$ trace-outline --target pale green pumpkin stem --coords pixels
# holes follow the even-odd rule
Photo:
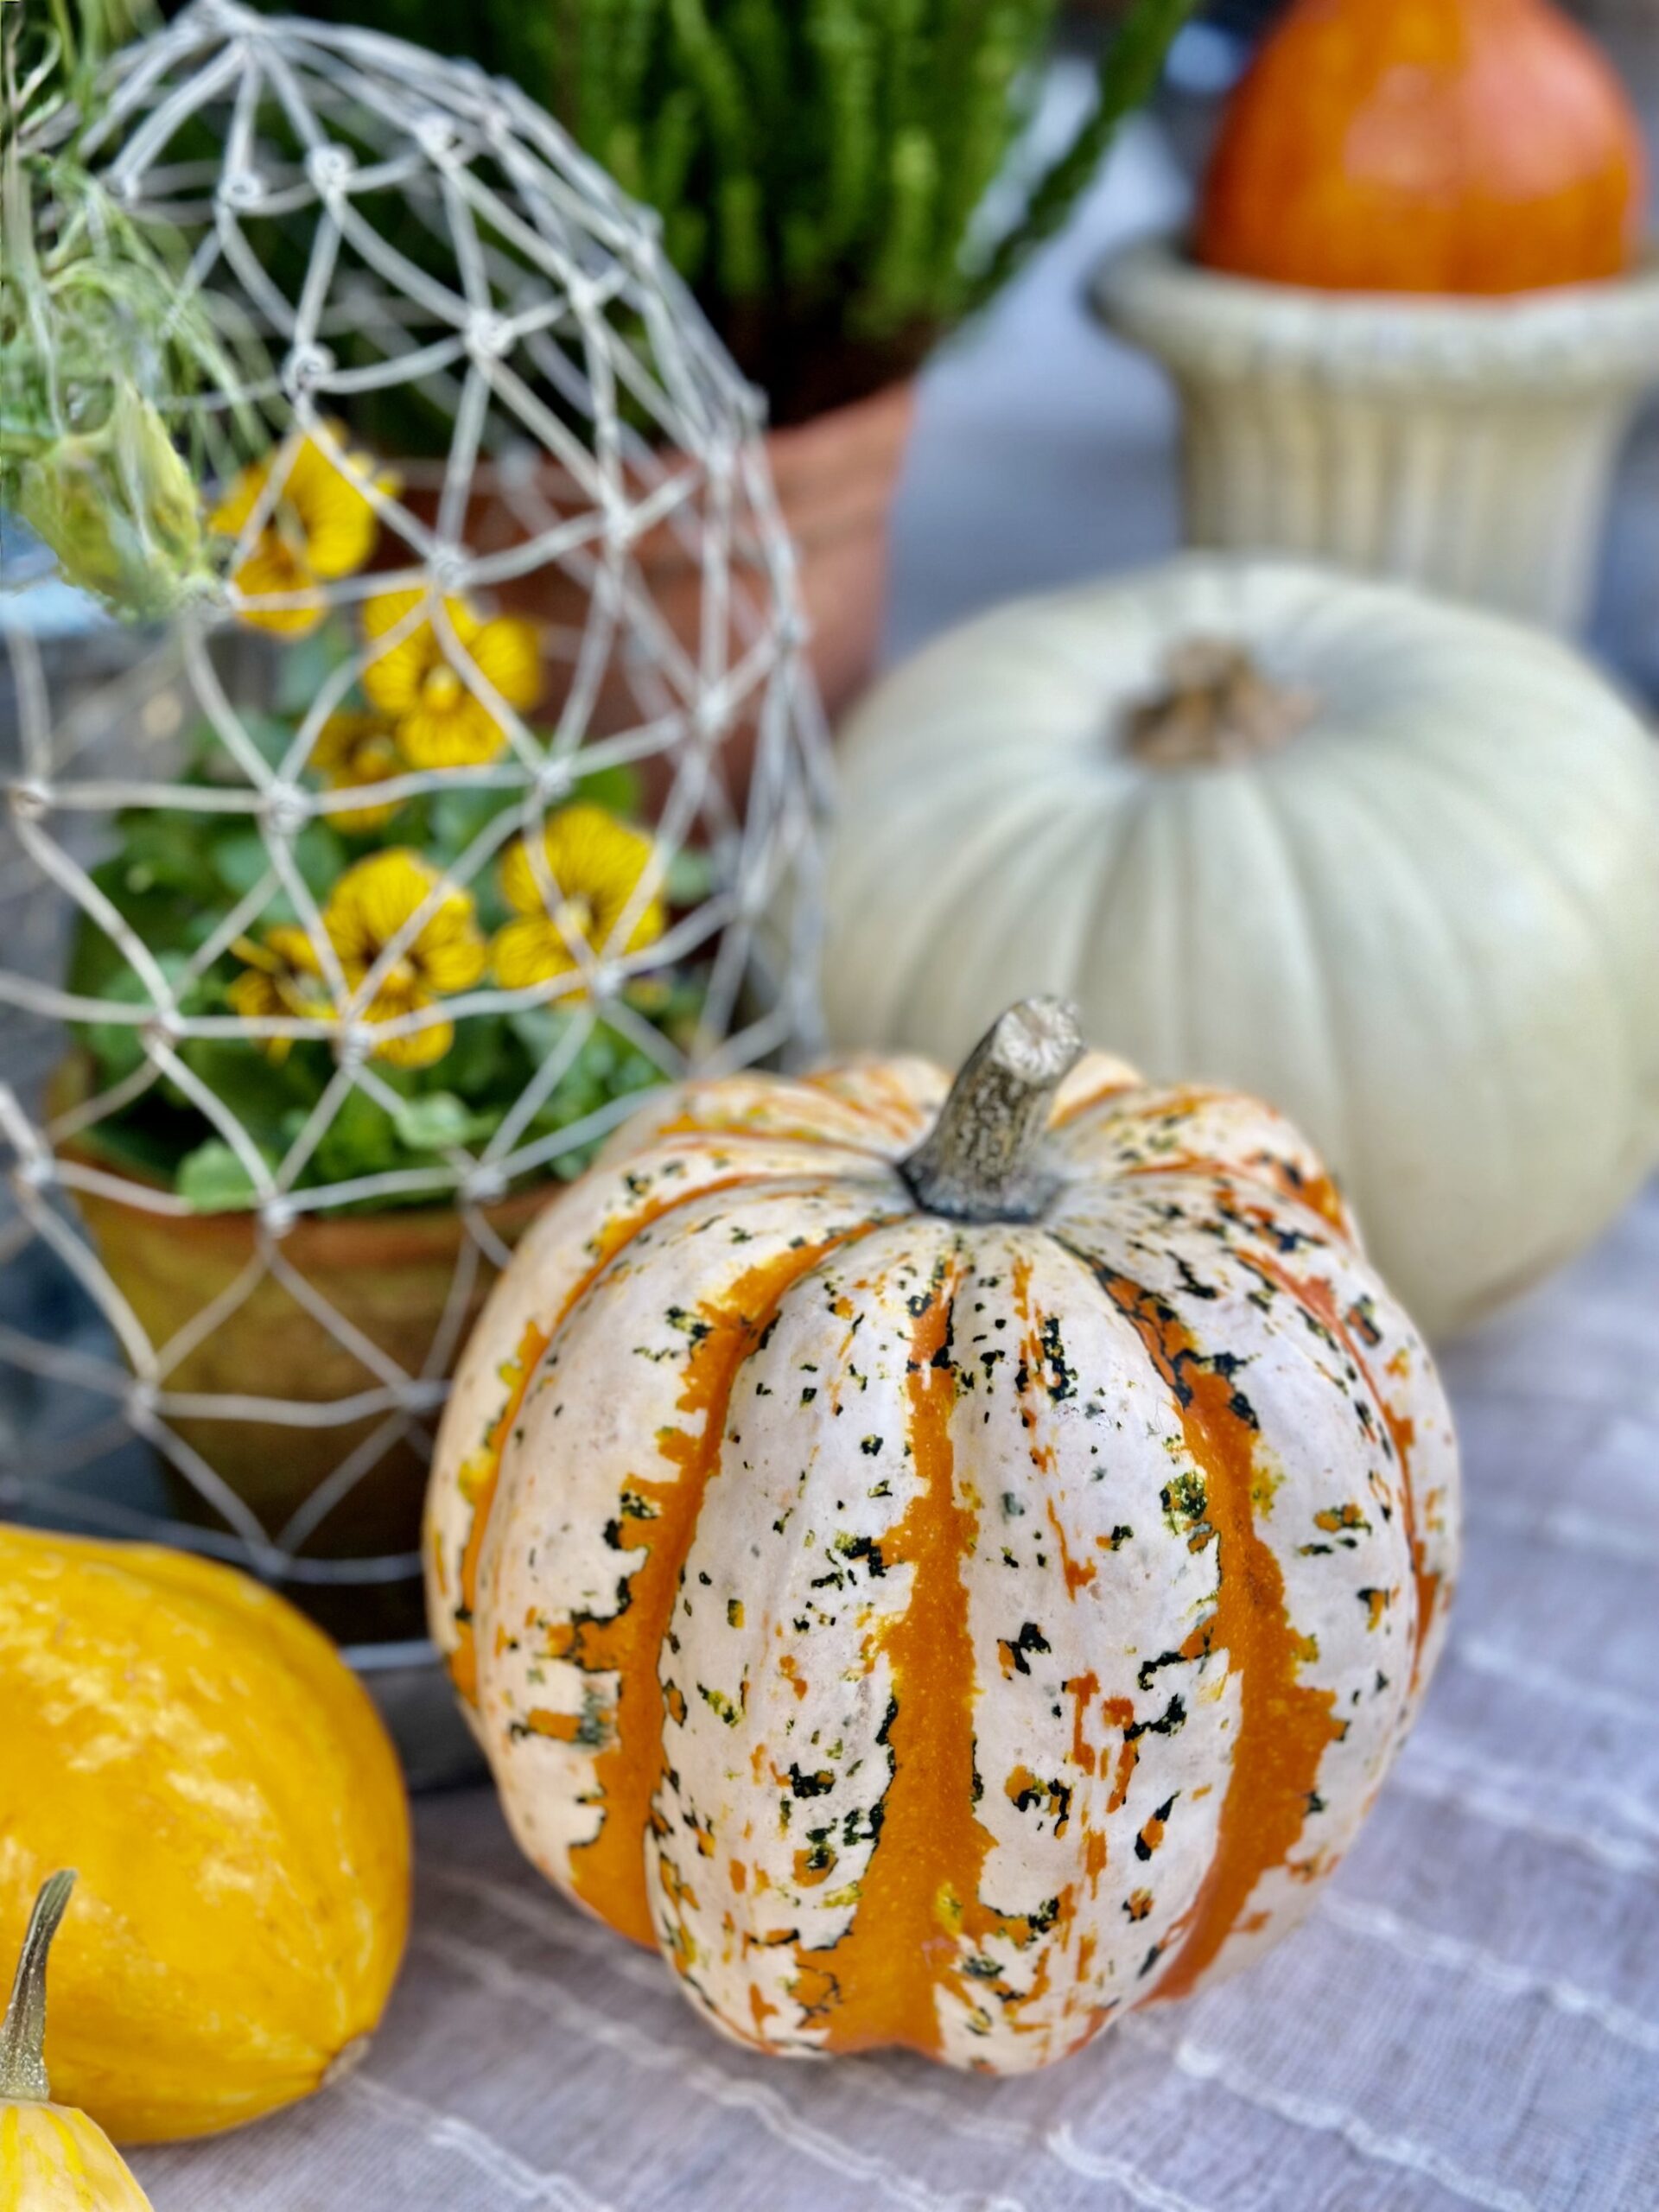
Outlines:
[[[1163,770],[1237,766],[1281,749],[1316,718],[1319,702],[1311,692],[1290,690],[1264,676],[1248,651],[1230,639],[1198,636],[1174,646],[1166,657],[1164,690],[1128,709],[1122,742],[1131,756],[1145,766]]]
[[[965,1061],[931,1135],[900,1169],[919,1204],[931,1212],[964,1221],[1029,1221],[1039,1217],[1054,1197],[1060,1179],[1046,1158],[1046,1134],[1054,1096],[1084,1052],[1077,1010],[1055,998],[1022,1001],[1002,1015]]]
[[[46,1972],[50,1947],[67,1908],[76,1878],[74,1871],[62,1871],[48,1878],[35,1899],[22,1945],[3,2022],[0,2026],[0,2101],[48,2102],[50,2092],[43,2051],[46,2014]]]

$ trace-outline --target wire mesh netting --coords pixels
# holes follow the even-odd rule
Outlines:
[[[782,1054],[811,1042],[823,755],[787,540],[774,508],[754,399],[664,264],[654,228],[518,90],[377,35],[256,16],[226,0],[204,0],[123,56],[87,148],[125,213],[166,233],[247,376],[169,426],[183,450],[212,455],[205,493],[222,580],[161,632],[132,633],[77,612],[54,634],[48,593],[0,594],[0,736],[10,798],[0,840],[0,1503],[115,1531],[180,1534],[297,1591],[341,1634],[415,1633],[420,1478],[456,1347],[520,1229],[655,1082]]]

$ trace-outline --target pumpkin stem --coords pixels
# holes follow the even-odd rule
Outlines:
[[[1021,1001],[1004,1014],[968,1057],[931,1134],[899,1170],[919,1203],[927,1211],[964,1221],[1033,1220],[1040,1217],[1055,1193],[1059,1179],[1045,1160],[1045,1140],[1053,1096],[1084,1050],[1076,1009],[1056,999],[1043,997]]]
[[[1236,765],[1280,749],[1305,728],[1318,711],[1319,701],[1311,692],[1292,690],[1268,681],[1243,647],[1221,638],[1195,637],[1173,648],[1166,662],[1166,690],[1128,710],[1124,740],[1129,754],[1146,765],[1161,769]]]
[[[31,1912],[0,2035],[0,2101],[48,2102],[51,2092],[43,2053],[46,2011],[46,1971],[50,1946],[67,1906],[76,1878],[74,1871],[62,1871],[50,1877],[40,1890]]]

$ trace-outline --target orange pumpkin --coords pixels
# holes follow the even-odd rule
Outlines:
[[[1252,278],[1325,289],[1500,296],[1614,277],[1630,265],[1640,239],[1647,169],[1640,126],[1612,68],[1592,41],[1547,0],[1298,0],[1265,44],[1230,104],[1203,197],[1195,250],[1206,266]]]

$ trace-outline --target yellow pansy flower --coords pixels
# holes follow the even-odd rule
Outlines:
[[[370,790],[397,774],[403,765],[392,725],[383,715],[356,710],[340,710],[328,715],[315,740],[308,764],[330,791]],[[381,826],[397,812],[402,802],[396,799],[331,812],[327,818],[344,833],[360,835]]]
[[[323,922],[349,987],[357,993],[385,951],[428,900],[440,880],[440,872],[412,849],[397,849],[361,860],[339,879],[323,907]],[[487,956],[471,894],[453,886],[443,892],[397,958],[378,976],[372,997],[359,1016],[372,1024],[389,1023],[471,987],[484,975]],[[374,1055],[403,1067],[426,1067],[443,1058],[455,1040],[453,1022],[436,1021],[376,1045]]]
[[[499,872],[500,892],[519,918],[500,928],[493,940],[490,954],[496,978],[505,988],[516,990],[549,982],[581,968],[583,944],[598,955],[641,950],[662,936],[667,917],[659,896],[643,903],[623,944],[612,941],[652,858],[652,840],[594,804],[579,803],[562,809],[547,821],[542,832],[542,849],[556,894],[550,906],[525,839],[518,840],[505,855]]]
[[[480,765],[495,758],[506,744],[506,733],[488,706],[468,688],[467,662],[507,706],[521,715],[535,704],[542,689],[541,664],[534,625],[514,618],[481,619],[464,601],[451,597],[443,601],[448,621],[467,660],[459,666],[429,614],[372,659],[364,671],[363,686],[373,705],[393,721],[403,757],[418,769],[437,769]],[[370,601],[364,612],[365,628],[372,639],[387,637],[429,601],[426,594],[415,590],[385,593]]]
[[[226,995],[232,1011],[245,1020],[279,1018],[328,1019],[333,1012],[321,984],[321,963],[306,931],[294,925],[280,924],[269,926],[259,941],[245,937],[237,938],[231,950],[245,966],[228,987]],[[280,1036],[260,1040],[270,1058],[278,1065],[287,1058],[294,1039]]]
[[[265,459],[241,471],[209,520],[214,531],[238,538],[274,481],[277,488],[257,538],[231,578],[244,601],[284,596],[294,603],[273,606],[244,605],[241,618],[251,626],[287,636],[302,636],[316,627],[327,608],[321,585],[354,574],[368,562],[378,537],[378,521],[367,486],[387,492],[393,480],[376,477],[367,456],[346,450],[343,425],[327,424],[327,443],[297,432]]]

